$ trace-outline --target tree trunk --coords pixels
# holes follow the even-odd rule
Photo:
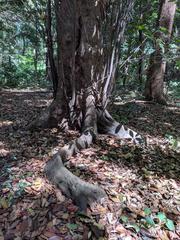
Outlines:
[[[164,58],[164,52],[167,52],[170,39],[172,31],[173,24],[176,7],[176,3],[172,1],[166,0],[161,0],[160,5],[160,12],[158,22],[158,30],[155,35],[155,49],[154,53],[151,54],[150,59],[149,67],[147,75],[147,80],[145,86],[145,98],[148,100],[153,100],[161,104],[166,104],[166,100],[164,94],[164,79],[166,68],[166,62]],[[164,47],[162,47],[162,46],[162,41],[164,45]]]
[[[53,95],[55,99],[56,97],[58,82],[58,78],[57,71],[54,58],[53,40],[51,28],[52,28],[52,17],[51,4],[51,0],[48,0],[47,4],[46,17],[46,32],[47,38],[46,42],[47,46],[47,72],[48,76],[50,79],[53,85]]]
[[[36,11],[35,12],[35,39],[36,39],[34,51],[35,51],[34,59],[34,63],[35,77],[35,78],[38,83],[38,39],[39,41],[38,36],[38,22],[37,7],[37,0],[35,2]]]
[[[97,186],[90,185],[84,182],[73,175],[63,166],[63,162],[82,149],[89,147],[92,142],[96,137],[98,133],[104,133],[124,138],[129,138],[136,142],[141,142],[142,139],[140,135],[116,122],[107,111],[106,108],[113,85],[119,58],[119,49],[127,21],[133,5],[133,0],[122,1],[121,4],[117,1],[112,1],[110,6],[106,0],[97,1],[93,0],[62,0],[60,3],[59,0],[55,0],[55,4],[57,25],[58,67],[58,84],[56,97],[52,103],[38,119],[31,124],[31,127],[55,127],[59,126],[63,129],[71,128],[81,130],[81,136],[66,146],[59,150],[58,154],[47,164],[46,169],[47,176],[68,196],[72,198],[78,206],[84,210],[92,200],[97,200],[103,196],[105,196],[105,192]],[[83,204],[80,200],[81,195],[83,199]]]
[[[140,31],[139,29],[139,37],[140,53],[138,65],[138,73],[139,87],[140,91],[142,89],[143,77],[143,61],[144,49],[144,45],[143,40],[144,42],[144,36],[142,28]],[[140,1],[139,9],[140,19],[143,24],[144,16],[144,15],[142,11],[142,1]]]

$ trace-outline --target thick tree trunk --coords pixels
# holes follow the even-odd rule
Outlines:
[[[109,0],[94,1],[83,0],[71,1],[73,0],[62,1],[56,0],[55,3],[57,26],[58,66],[58,81],[57,96],[55,100],[42,116],[32,125],[39,127],[50,127],[55,126],[63,121],[63,126],[66,118],[70,127],[81,129],[84,123],[87,107],[91,108],[93,115],[97,106],[106,107],[113,85],[119,57],[119,48],[127,21],[132,8],[133,0],[122,1],[121,5],[118,1],[113,1],[109,7]]]
[[[164,55],[163,51],[165,52],[168,50],[168,46],[170,39],[172,31],[173,24],[176,7],[176,3],[172,1],[166,0],[161,0],[160,12],[159,16],[158,25],[158,31],[155,36],[155,52],[151,54],[150,59],[149,67],[147,75],[147,79],[145,87],[145,98],[148,100],[153,100],[161,104],[166,104],[166,100],[164,94],[164,79],[166,68],[166,62],[163,55]],[[167,30],[167,32],[165,32],[161,31],[161,27],[162,28]],[[162,41],[164,44],[163,50],[162,48]]]
[[[119,46],[121,42],[126,24],[129,18],[129,14],[132,10],[133,0],[122,1],[121,4],[117,1],[111,2],[111,7],[107,3],[110,1],[104,0],[99,1],[93,0],[61,0],[63,1],[55,0],[55,4],[57,25],[58,67],[58,84],[56,97],[52,103],[38,119],[32,123],[31,127],[61,127],[62,129],[71,128],[77,129],[81,131],[81,136],[66,146],[59,150],[58,154],[48,163],[45,170],[49,179],[53,181],[67,196],[71,197],[80,208],[85,210],[88,204],[95,200],[105,196],[105,192],[97,186],[90,185],[77,178],[64,167],[63,162],[82,149],[89,147],[96,137],[98,132],[112,135],[124,138],[129,138],[136,142],[140,142],[143,139],[135,132],[126,128],[115,121],[106,110],[106,106],[112,89],[119,57]],[[79,200],[82,196],[83,201]]]

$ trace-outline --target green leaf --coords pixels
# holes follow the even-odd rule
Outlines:
[[[109,159],[109,157],[104,155],[105,156],[101,156],[100,158],[105,161],[108,161]]]
[[[149,208],[145,208],[144,211],[145,216],[146,215],[150,215],[151,213],[151,209]]]
[[[146,218],[145,216],[146,223],[151,226],[155,226],[155,223],[152,217],[148,216]]]
[[[67,225],[66,223],[67,228],[68,228],[73,231],[74,230],[76,230],[78,226],[76,225],[78,224],[72,224],[68,223]]]
[[[169,219],[167,219],[166,222],[166,224],[165,224],[168,229],[168,230],[173,231],[175,230],[175,227],[173,221]]]
[[[167,218],[165,214],[163,212],[159,212],[157,215],[157,218],[162,222],[166,222]]]
[[[128,221],[128,217],[124,215],[123,214],[120,218],[120,219],[123,223],[127,223]]]
[[[146,26],[144,25],[140,25],[136,27],[139,29],[137,30],[145,30],[146,28]]]
[[[1,205],[3,209],[7,209],[9,206],[9,205],[6,199],[5,198],[1,198],[0,201],[0,205]]]
[[[160,27],[160,31],[167,34],[168,33],[168,29],[164,27]]]

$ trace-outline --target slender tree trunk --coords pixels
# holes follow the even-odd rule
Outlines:
[[[124,74],[123,81],[123,86],[125,89],[126,85],[127,81],[128,81],[129,71],[129,66],[130,66],[128,61],[127,61],[124,66],[123,69],[123,76]],[[130,39],[130,43],[129,41],[128,46],[127,57],[129,57],[131,52],[131,47],[132,43]]]
[[[144,38],[143,30],[139,30],[139,37],[140,53],[138,67],[138,74],[139,86],[140,90],[142,88],[143,78],[143,60],[144,50],[144,46],[143,42]],[[142,2],[141,0],[139,8],[140,18],[141,22],[143,23],[144,16],[142,10]]]
[[[138,66],[138,73],[139,85],[140,89],[142,88],[143,78],[143,53],[144,49],[142,44],[143,40],[143,34],[142,30],[139,30],[139,41],[141,54],[140,55]]]
[[[52,30],[51,32],[52,26],[52,17],[51,4],[51,0],[48,0],[47,2],[46,19],[46,26],[47,44],[47,64],[46,62],[47,69],[47,73],[49,76],[49,77],[53,84],[53,95],[55,99],[56,97],[58,83],[58,79],[57,70],[55,65],[54,54],[53,43]]]
[[[35,0],[35,5],[36,9],[35,16],[35,32],[36,32],[35,37],[36,39],[35,48],[34,50],[35,52],[34,55],[35,53],[34,57],[34,61],[35,77],[36,81],[38,81],[38,22],[37,7],[37,0]]]
[[[23,44],[22,49],[22,54],[24,57],[26,49],[26,45],[25,36],[23,34],[22,39]]]
[[[172,31],[173,24],[176,7],[176,3],[172,1],[166,0],[161,0],[160,5],[160,10],[158,22],[158,31],[156,32],[155,39],[155,49],[154,53],[151,54],[150,59],[149,67],[147,75],[147,79],[145,87],[145,98],[148,100],[153,100],[161,104],[166,104],[166,100],[164,94],[164,79],[166,68],[166,62],[163,56],[165,56],[164,55],[163,51],[167,52],[170,39]],[[161,28],[166,29],[167,32],[165,32],[161,31]],[[162,48],[162,42],[164,42],[164,49],[163,49]]]

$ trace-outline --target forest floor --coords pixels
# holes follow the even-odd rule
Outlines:
[[[1,115],[0,124],[0,240],[23,239],[75,240],[88,239],[131,240],[136,239],[141,240],[160,239],[158,240],[180,239],[180,148],[179,144],[180,130],[180,109],[173,105],[166,107],[141,101],[133,101],[113,105],[112,109],[115,118],[143,135],[147,137],[147,146],[136,146],[130,143],[121,141],[112,137],[100,136],[92,147],[83,151],[70,159],[67,165],[74,174],[91,183],[98,183],[107,193],[108,199],[101,204],[95,204],[89,208],[86,215],[78,213],[71,200],[64,197],[59,190],[50,184],[43,174],[43,167],[57,149],[76,137],[78,133],[71,131],[62,134],[57,128],[31,132],[24,128],[39,113],[46,107],[51,99],[51,94],[44,91],[13,91],[7,90],[0,92],[0,111]]]

